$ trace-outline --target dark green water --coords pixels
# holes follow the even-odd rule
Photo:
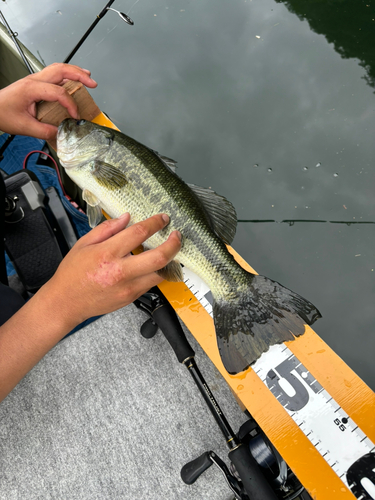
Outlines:
[[[178,160],[180,176],[186,181],[211,187],[234,203],[240,221],[233,247],[258,271],[297,291],[317,305],[324,317],[314,325],[318,334],[375,390],[375,319],[375,186],[374,153],[375,109],[375,4],[373,0],[300,1],[246,0],[195,1],[179,0],[140,0],[136,3],[117,0],[113,7],[130,14],[136,24],[131,28],[112,13],[108,13],[71,62],[90,69],[100,87],[91,93],[98,104],[124,132],[164,154]],[[48,1],[7,0],[1,7],[11,26],[35,55],[40,55],[46,64],[63,60],[106,3],[98,0],[88,2]],[[281,223],[285,220],[300,220],[294,224]],[[254,224],[253,220],[275,220]]]

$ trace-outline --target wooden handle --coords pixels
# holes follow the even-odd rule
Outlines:
[[[101,113],[101,112],[84,85],[81,82],[69,81],[62,85],[73,98],[77,102],[80,118],[91,121]],[[58,126],[65,118],[69,118],[70,116],[66,109],[59,102],[51,102],[43,101],[37,105],[37,119],[42,122]],[[56,150],[56,140],[54,139],[49,141],[49,145]]]

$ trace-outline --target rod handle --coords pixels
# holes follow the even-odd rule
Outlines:
[[[179,362],[182,363],[189,357],[194,357],[195,353],[187,340],[183,330],[179,322],[177,315],[172,307],[163,296],[164,299],[157,309],[153,312],[152,317],[159,327],[174,351]]]

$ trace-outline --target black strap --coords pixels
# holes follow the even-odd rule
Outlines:
[[[8,286],[8,281],[6,269],[5,252],[4,238],[5,236],[5,197],[6,191],[4,181],[2,176],[0,173],[0,282]]]
[[[0,149],[0,162],[2,161],[4,157],[3,154],[6,149],[13,140],[15,137],[15,135],[9,135],[3,144]]]

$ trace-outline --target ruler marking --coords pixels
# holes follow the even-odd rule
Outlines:
[[[350,432],[354,432],[357,428],[358,430],[358,426],[357,426]]]
[[[365,441],[366,437],[360,429],[352,435],[352,427],[356,425],[342,408],[320,383],[311,374],[295,355],[289,356],[290,352],[280,345],[266,358],[257,362],[256,368],[261,367],[265,373],[270,373],[270,370],[278,371],[279,366],[283,366],[284,372],[292,374],[295,369],[303,387],[298,391],[298,386],[293,387],[298,397],[288,395],[278,381],[270,388],[273,395],[277,398],[289,415],[298,426],[325,462],[342,481],[347,486],[346,474],[350,466],[360,457],[369,452],[371,440]],[[349,446],[350,451],[349,456],[343,455],[341,447],[345,445]],[[304,405],[296,398],[303,395],[303,388],[306,395]],[[347,420],[345,426],[341,421],[345,416]],[[297,409],[291,404],[302,405]],[[285,376],[279,376],[282,381]],[[328,407],[323,403],[329,403]]]

